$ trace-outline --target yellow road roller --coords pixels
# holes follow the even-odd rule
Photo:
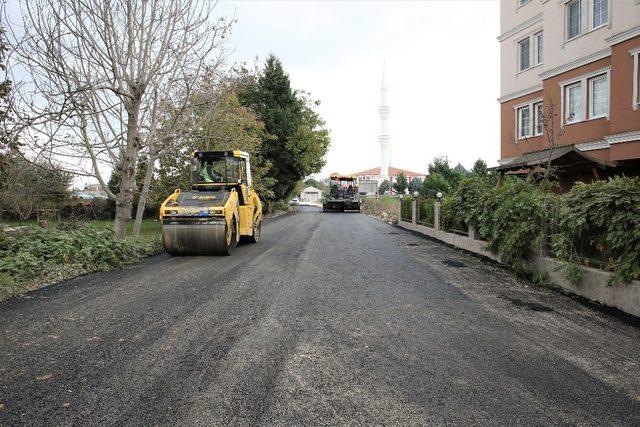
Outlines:
[[[249,154],[242,151],[229,151],[208,151],[194,152],[192,168],[192,191],[182,191],[178,189],[163,202],[160,209],[159,218],[162,224],[162,237],[165,250],[172,255],[230,255],[239,240],[255,243],[259,241],[262,222],[262,206],[258,196],[252,187]]]

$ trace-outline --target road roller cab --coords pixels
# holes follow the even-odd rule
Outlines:
[[[259,240],[262,220],[262,207],[258,196],[252,187],[249,154],[238,150],[231,151],[215,151],[197,152],[193,153],[192,178],[192,187],[190,191],[175,190],[162,204],[160,210],[160,220],[162,224],[163,243],[166,251],[173,255],[231,254],[238,241],[243,240],[254,243]]]

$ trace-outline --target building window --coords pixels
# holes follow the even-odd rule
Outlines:
[[[518,43],[519,51],[520,71],[527,70],[530,66],[530,38],[528,37],[522,40]]]
[[[608,18],[609,0],[593,0],[592,21],[592,28],[594,29],[599,27],[608,23]]]
[[[518,136],[520,139],[525,138],[531,135],[531,111],[530,106],[526,106],[518,109]]]
[[[543,51],[544,45],[543,36],[543,32],[540,32],[535,34],[536,48],[536,65],[544,63],[543,62]]]
[[[542,135],[543,131],[544,118],[543,113],[543,102],[538,102],[533,104],[534,116],[534,136]]]
[[[565,86],[565,123],[571,123],[583,120],[584,107],[583,103],[582,82],[575,83]]]
[[[567,4],[567,38],[571,39],[581,34],[581,0],[574,0]]]
[[[633,60],[633,68],[632,79],[633,77],[632,86],[632,107],[634,111],[637,111],[640,106],[640,98],[639,94],[640,90],[640,47],[629,52],[632,56]]]
[[[609,101],[609,91],[607,73],[599,76],[589,79],[589,97],[590,101],[589,106],[589,118],[596,118],[605,117],[608,115]]]
[[[574,78],[570,81],[560,83],[562,100],[561,105],[563,111],[562,115],[565,123],[571,123],[578,122],[588,119],[595,119],[609,116],[610,92],[610,67],[609,67]]]
[[[534,136],[538,136],[542,135],[543,129],[543,123],[542,108],[543,102],[542,98],[536,98],[524,103],[514,106],[516,118],[516,125],[515,134],[517,135],[517,139],[522,139]]]

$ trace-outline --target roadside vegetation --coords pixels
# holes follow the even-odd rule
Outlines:
[[[539,179],[532,177],[525,179],[513,177],[507,178],[498,186],[498,175],[488,172],[485,163],[479,160],[469,172],[459,168],[450,168],[446,159],[439,158],[429,165],[430,174],[423,183],[418,201],[419,220],[432,221],[433,203],[437,192],[441,192],[441,227],[452,232],[467,230],[470,224],[478,231],[479,238],[487,242],[487,249],[499,254],[503,262],[508,265],[518,274],[536,278],[537,274],[529,261],[534,254],[545,252],[563,262],[563,272],[570,281],[577,284],[582,277],[580,266],[592,266],[612,273],[609,285],[628,283],[640,278],[640,178],[618,177],[589,184],[579,183],[566,193],[560,193],[552,175]],[[405,196],[402,205],[402,217],[410,218],[412,196]]]
[[[96,221],[79,223],[61,223],[46,229],[35,226],[26,226],[0,231],[0,300],[49,284],[90,272],[120,268],[133,263],[162,250],[159,225],[158,221],[145,221],[141,238],[135,239],[131,237],[118,240],[108,221]]]
[[[371,215],[391,223],[396,223],[398,219],[397,217],[398,209],[398,197],[380,195],[376,197],[367,197],[362,199],[362,204],[361,208],[364,213]]]

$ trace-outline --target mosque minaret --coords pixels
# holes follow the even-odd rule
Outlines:
[[[389,125],[390,106],[389,105],[389,90],[387,85],[386,72],[386,64],[383,63],[380,104],[379,108],[380,120],[380,133],[378,139],[380,147],[380,166],[354,173],[358,178],[362,188],[367,184],[367,194],[372,194],[376,192],[384,181],[388,181],[388,188],[387,192],[394,193],[393,184],[400,172],[410,181],[416,178],[425,179],[425,174],[395,167],[391,165],[391,143]],[[375,142],[371,140],[372,148]]]
[[[388,179],[389,175],[389,168],[391,164],[391,144],[389,132],[389,115],[390,111],[388,95],[388,89],[385,76],[385,72],[386,64],[383,63],[383,68],[381,90],[381,100],[379,109],[380,117],[380,131],[379,140],[381,152],[381,165],[380,174],[384,179]]]

